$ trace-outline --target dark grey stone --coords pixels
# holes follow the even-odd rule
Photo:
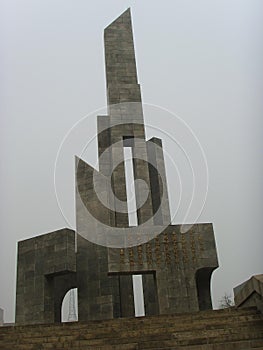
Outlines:
[[[99,163],[99,172],[82,160],[76,157],[76,209],[77,235],[72,230],[64,229],[23,241],[18,244],[16,324],[33,323],[60,322],[61,306],[63,298],[69,289],[78,287],[78,310],[79,320],[99,320],[120,317],[134,317],[134,309],[132,275],[141,273],[143,277],[144,300],[146,315],[166,314],[197,311],[211,308],[210,284],[211,274],[218,266],[215,243],[212,224],[195,224],[188,232],[181,234],[179,225],[171,225],[170,213],[163,152],[161,139],[156,138],[146,141],[140,87],[138,83],[131,22],[130,10],[127,10],[104,30],[108,109],[108,116],[98,116],[98,153],[100,157],[105,152],[106,156]],[[147,222],[150,232],[155,229],[162,233],[146,242],[130,248],[107,248],[107,239],[100,230],[101,224],[125,230],[128,226],[128,214],[116,210],[117,198],[123,201],[127,209],[123,147],[132,147],[134,175],[135,179],[143,179],[150,190],[146,193],[141,184],[134,189],[137,203],[147,194],[145,203],[137,210],[138,225]],[[101,203],[94,187],[93,174],[98,175],[99,190],[109,204],[113,205],[112,209]],[[105,246],[86,240],[90,233],[98,239],[104,236]],[[109,189],[106,185],[107,181],[111,184],[115,199],[110,194]],[[92,223],[87,215],[87,211],[98,221]],[[118,167],[113,166],[116,160],[120,161]],[[145,159],[138,159],[138,155],[143,155]]]

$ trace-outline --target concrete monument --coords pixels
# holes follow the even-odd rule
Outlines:
[[[181,226],[171,224],[162,142],[158,137],[146,141],[140,87],[137,77],[130,10],[129,9],[105,29],[105,45],[108,115],[98,117],[98,141],[99,171],[94,169],[80,158],[76,157],[76,216],[77,230],[64,229],[19,242],[18,247],[16,315],[16,324],[56,322],[61,321],[61,304],[66,293],[73,288],[78,288],[78,309],[79,321],[109,319],[134,315],[132,275],[142,274],[145,310],[145,315],[154,315],[197,311],[211,308],[210,281],[212,273],[218,266],[217,256],[212,224],[195,224],[186,232],[182,232]],[[127,205],[124,147],[130,147],[132,154],[135,192],[137,226],[129,226],[129,211]]]

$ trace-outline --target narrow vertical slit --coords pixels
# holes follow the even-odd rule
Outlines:
[[[132,151],[132,147],[124,147],[124,158],[126,189],[127,202],[128,214],[129,226],[138,226],[137,212],[136,203],[135,192],[134,177],[133,164]]]
[[[126,190],[127,200],[128,218],[129,226],[138,226],[137,210],[136,203],[135,189],[134,180],[133,157],[132,151],[132,147],[124,147],[124,162],[125,172]],[[144,300],[142,279],[142,275],[132,275],[133,285],[134,302],[135,310],[135,315],[136,317],[145,315]]]
[[[134,302],[135,310],[135,316],[137,317],[141,316],[145,316],[144,298],[143,289],[142,279],[142,275],[134,275],[132,276],[133,284]]]

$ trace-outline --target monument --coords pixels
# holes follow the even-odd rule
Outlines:
[[[164,159],[161,140],[157,138],[146,140],[140,87],[137,76],[130,10],[128,9],[104,30],[106,70],[108,115],[98,117],[98,143],[99,171],[94,169],[80,158],[76,157],[76,232],[66,228],[19,242],[18,247],[16,308],[16,324],[52,323],[61,321],[61,307],[64,296],[72,288],[78,288],[78,315],[79,321],[108,319],[134,316],[134,305],[132,275],[142,274],[145,315],[156,315],[198,311],[211,308],[210,283],[212,273],[218,266],[216,249],[212,224],[208,223],[191,225],[188,230],[182,230],[181,225],[172,225],[171,222]],[[133,165],[137,226],[130,226],[126,186],[125,162],[124,151],[125,147],[131,150]]]

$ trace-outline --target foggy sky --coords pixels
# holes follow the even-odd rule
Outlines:
[[[263,261],[262,211],[263,205],[262,132],[263,92],[263,2],[259,0],[168,0],[164,1],[100,0],[94,1],[44,0],[3,0],[0,4],[0,22],[1,80],[0,101],[1,123],[1,188],[0,307],[5,309],[5,322],[14,322],[16,263],[16,249],[17,241],[68,226],[57,203],[54,185],[54,166],[58,150],[64,137],[74,124],[91,112],[89,119],[64,148],[63,159],[59,164],[58,177],[59,197],[69,222],[74,228],[74,155],[82,153],[83,139],[87,141],[96,134],[96,111],[104,107],[106,103],[103,33],[104,28],[130,6],[132,14],[138,73],[144,103],[161,107],[179,116],[191,129],[200,142],[206,156],[209,174],[209,184],[207,200],[198,222],[213,222],[220,266],[213,274],[212,281],[213,304],[215,308],[221,296],[254,274],[263,273]],[[174,168],[169,162],[170,157],[180,170],[182,156],[166,134],[180,140],[178,118],[160,118],[153,107],[145,107],[145,123],[154,127],[146,129],[147,137],[156,136],[163,138],[163,147],[168,154],[166,159],[170,204],[173,211],[178,203],[178,190],[174,182]],[[92,142],[84,159],[94,165],[96,161],[96,144]],[[179,211],[172,223],[180,223],[182,216]],[[187,137],[181,141],[187,146],[188,141]]]

